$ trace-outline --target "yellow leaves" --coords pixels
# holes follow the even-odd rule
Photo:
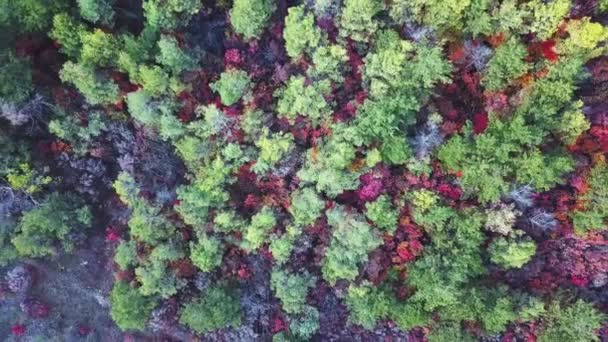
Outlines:
[[[579,20],[571,20],[567,22],[565,29],[568,33],[569,37],[561,42],[558,46],[560,53],[565,54],[574,54],[574,55],[582,53],[588,58],[592,58],[600,55],[606,49],[602,45],[608,38],[608,29],[601,24],[596,22],[591,22],[589,17],[586,17]]]

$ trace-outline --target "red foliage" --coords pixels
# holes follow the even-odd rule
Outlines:
[[[479,134],[484,132],[487,128],[489,123],[488,114],[484,112],[480,112],[473,114],[472,120],[473,124],[473,131],[475,134]]]
[[[121,239],[119,230],[116,227],[110,226],[107,228],[106,229],[106,233],[105,238],[106,236],[106,241],[111,242],[116,242],[121,240],[119,239]]]
[[[26,331],[26,329],[25,325],[21,324],[15,324],[11,326],[11,334],[16,337],[19,337],[24,335]]]
[[[196,267],[192,263],[189,259],[180,259],[171,263],[170,266],[175,272],[176,276],[183,278],[189,278],[194,276],[198,271]]]
[[[283,318],[279,316],[276,316],[273,320],[272,322],[271,331],[274,334],[276,334],[287,329],[287,325]]]
[[[559,56],[555,48],[556,44],[554,40],[547,40],[545,41],[530,44],[528,48],[529,53],[533,56],[537,56],[542,57],[552,62],[558,61]]]
[[[501,112],[505,110],[508,106],[508,97],[506,94],[499,92],[487,92],[484,94],[485,98],[485,112]]]
[[[459,187],[446,183],[440,183],[436,188],[437,191],[444,196],[450,198],[448,199],[457,200],[462,196],[462,191]]]
[[[26,313],[29,317],[34,318],[46,318],[50,311],[50,307],[47,305],[35,299],[29,298],[23,301],[20,305],[22,311]]]
[[[224,61],[227,66],[237,66],[241,64],[242,60],[239,49],[227,49],[224,55]]]

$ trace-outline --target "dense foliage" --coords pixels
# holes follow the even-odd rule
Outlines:
[[[24,261],[33,265],[77,259],[83,251],[95,252],[107,274],[99,273],[99,291],[93,295],[127,340],[280,341],[608,341],[608,160],[608,1],[602,0],[306,0],[140,0],[0,0],[0,268]],[[14,294],[21,312],[1,339],[44,340],[34,327],[46,318],[59,321],[48,325],[60,330],[62,314],[15,290],[29,278],[13,270],[0,285],[0,299]],[[91,330],[70,328],[89,340]]]

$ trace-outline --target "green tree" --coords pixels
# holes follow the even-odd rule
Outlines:
[[[191,17],[197,13],[198,13],[201,8],[201,0],[144,0],[142,4],[147,24],[157,30],[173,30],[187,25]]]
[[[119,267],[123,270],[127,270],[131,266],[136,265],[138,261],[136,243],[132,240],[127,242],[123,241],[117,246],[115,251],[114,260]]]
[[[78,0],[78,5],[82,18],[91,22],[95,23],[99,23],[104,25],[111,26],[113,22],[115,13],[112,7],[113,3],[113,0]]]
[[[138,290],[133,288],[128,284],[122,281],[115,282],[110,296],[111,306],[110,314],[112,318],[121,330],[144,330],[147,321],[156,304],[154,299],[141,295]]]
[[[608,189],[606,189],[606,182],[608,182],[608,167],[605,161],[600,161],[592,168],[587,181],[589,188],[584,194],[579,195],[579,199],[583,204],[585,208],[575,210],[572,216],[575,232],[582,235],[590,231],[603,229],[608,215]]]
[[[536,251],[536,244],[529,238],[520,240],[520,241],[510,238],[500,237],[492,242],[489,248],[492,262],[493,262],[505,268],[520,268],[532,258]]]
[[[68,83],[72,83],[84,96],[89,103],[93,105],[102,104],[112,104],[116,102],[120,99],[118,86],[113,82],[99,73],[91,67],[78,63],[66,62],[60,72],[59,75],[62,81]]]
[[[250,224],[246,228],[243,237],[244,241],[243,242],[244,247],[248,250],[254,250],[262,246],[266,242],[266,238],[272,229],[276,226],[277,222],[272,210],[269,206],[264,206],[261,210],[252,217]]]
[[[345,38],[349,38],[355,41],[362,42],[367,42],[380,26],[379,21],[374,17],[384,9],[384,2],[380,0],[345,0],[339,24],[340,26],[340,35]]]
[[[299,313],[303,311],[306,303],[306,299],[309,288],[313,287],[315,283],[315,278],[306,273],[298,274],[290,273],[284,270],[276,269],[271,272],[271,286],[277,298],[281,301],[283,310],[287,313],[292,314]]]
[[[186,280],[177,277],[176,272],[169,268],[169,263],[181,259],[186,255],[178,244],[172,242],[168,242],[157,245],[149,254],[146,261],[135,269],[135,274],[142,287],[138,289],[144,296],[158,295],[164,298],[168,298],[176,294],[180,288],[186,285]]]
[[[19,103],[27,99],[33,90],[32,75],[31,67],[29,61],[23,58],[18,57],[10,50],[6,50],[1,52],[0,53],[0,99],[14,103]]]
[[[55,245],[60,244],[65,251],[70,252],[74,247],[74,243],[72,235],[80,231],[88,228],[91,223],[92,217],[89,207],[83,204],[79,199],[67,196],[54,192],[41,204],[33,209],[24,213],[18,225],[17,230],[13,236],[12,241],[18,253],[23,256],[34,257],[42,257],[58,253]]]
[[[359,272],[359,266],[367,261],[369,252],[382,244],[382,239],[376,235],[362,217],[358,215],[348,213],[343,207],[337,206],[327,211],[327,217],[328,223],[332,228],[332,239],[328,248],[322,268],[323,277],[331,284],[335,284],[337,280],[346,280],[351,281],[355,279]]]
[[[539,342],[562,341],[560,340],[576,342],[601,341],[595,332],[601,327],[607,317],[591,304],[579,299],[579,300],[572,304],[564,307],[557,302],[550,306],[547,315],[548,320],[545,330],[540,333],[539,338]]]
[[[178,42],[174,37],[163,34],[158,42],[159,53],[156,58],[157,62],[171,70],[174,75],[178,75],[183,71],[194,68],[196,65],[195,59],[186,53],[180,46]]]
[[[232,8],[230,11],[230,21],[233,28],[236,33],[242,35],[247,41],[255,38],[259,38],[268,24],[270,18],[275,9],[275,5],[273,0],[234,0]]]
[[[392,305],[389,295],[385,291],[373,286],[370,282],[365,282],[360,285],[350,284],[345,298],[345,302],[349,310],[349,322],[360,325],[366,329],[371,330],[376,326],[378,320],[386,319]]]
[[[289,210],[293,217],[293,224],[305,226],[312,224],[320,215],[326,203],[321,199],[313,189],[309,188],[304,188],[293,192],[291,198],[291,205]]]
[[[255,144],[260,150],[258,157],[255,164],[251,169],[258,174],[267,172],[287,154],[293,149],[293,135],[290,133],[281,133],[279,132],[270,134],[267,128],[263,128],[263,133],[259,140]]]
[[[82,24],[78,22],[72,17],[64,12],[53,16],[53,26],[49,36],[61,45],[61,52],[65,53],[69,57],[73,59],[78,59],[80,56],[80,52],[82,48],[81,35],[86,31],[86,27]]]
[[[376,226],[385,231],[392,233],[396,230],[399,213],[397,209],[393,205],[390,200],[386,195],[382,195],[372,202],[368,202],[366,205],[366,214],[367,218],[371,220]]]
[[[234,104],[244,96],[250,89],[252,85],[251,80],[246,71],[242,70],[231,69],[222,73],[219,80],[210,85],[211,89],[220,94],[222,104],[229,106]]]
[[[196,300],[185,305],[180,315],[179,321],[199,334],[226,327],[239,327],[241,320],[241,310],[238,298],[230,291],[224,287],[216,286],[208,288],[202,296]]]
[[[288,10],[288,14],[285,18],[285,27],[283,31],[283,36],[285,40],[285,47],[288,55],[293,58],[298,58],[304,53],[310,53],[316,49],[319,45],[322,37],[320,29],[315,25],[313,13],[306,13],[305,6],[301,5],[300,6],[290,7]]]
[[[502,44],[496,49],[494,54],[488,63],[486,71],[483,77],[482,82],[487,90],[494,91],[500,90],[511,83],[515,79],[521,76],[527,71],[529,67],[524,59],[527,54],[527,48],[516,38],[510,38],[507,42]]]
[[[277,111],[280,117],[284,117],[293,123],[298,116],[303,116],[309,118],[315,125],[326,119],[331,112],[331,108],[323,96],[330,92],[330,82],[326,80],[320,81],[306,86],[306,79],[302,76],[292,76],[287,83],[286,87],[277,90],[274,95],[279,98],[277,105]]]
[[[190,257],[194,265],[204,272],[209,272],[222,263],[222,243],[215,238],[204,235],[200,235],[197,244],[190,242]]]

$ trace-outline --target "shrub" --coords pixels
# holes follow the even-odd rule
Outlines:
[[[115,282],[110,296],[111,306],[110,314],[112,318],[121,330],[144,330],[147,321],[155,305],[154,299],[143,296],[135,289],[128,284],[122,281]]]
[[[251,81],[246,71],[231,69],[222,73],[219,80],[211,84],[211,89],[220,94],[222,104],[229,106],[234,104],[244,96],[249,90],[251,86]]]
[[[224,287],[215,286],[207,289],[201,297],[194,301],[186,304],[180,314],[179,322],[187,326],[199,334],[225,327],[237,327],[241,321],[241,311],[238,298]]]
[[[230,21],[235,32],[242,35],[247,41],[255,38],[259,38],[268,24],[268,22],[275,8],[274,2],[271,0],[235,0],[230,11]]]

